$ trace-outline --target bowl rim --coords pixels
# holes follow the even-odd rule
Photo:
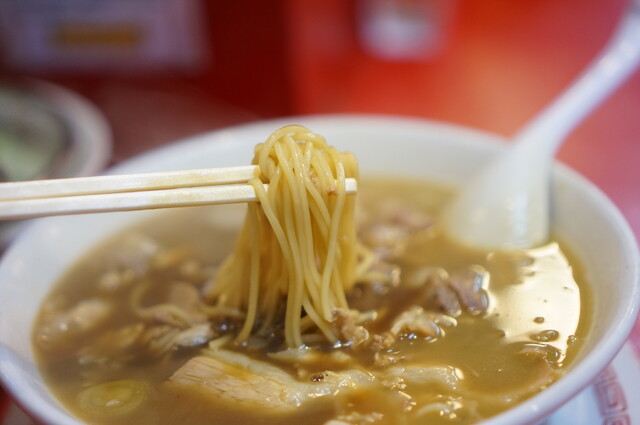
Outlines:
[[[506,411],[480,422],[495,425],[509,425],[515,423],[533,423],[547,416],[583,389],[610,363],[626,341],[634,325],[640,306],[640,253],[634,234],[621,213],[603,192],[585,178],[564,164],[555,163],[554,173],[571,182],[577,190],[594,199],[613,220],[613,225],[624,252],[629,254],[629,272],[634,284],[627,307],[620,317],[621,324],[607,333],[597,350],[589,353],[564,376],[544,391]],[[184,139],[140,154],[109,170],[109,174],[122,172],[156,160],[156,158],[179,153],[182,149],[194,149],[214,142],[216,138],[215,143],[224,143],[232,147],[245,142],[234,142],[232,138],[226,137],[242,131],[254,132],[266,128],[271,130],[293,122],[299,122],[310,127],[317,124],[353,127],[384,125],[399,125],[417,131],[431,131],[437,129],[464,136],[464,143],[485,144],[489,149],[497,151],[504,148],[504,138],[488,132],[452,123],[402,116],[367,114],[328,114],[324,115],[304,115],[264,120],[237,125]],[[56,414],[50,407],[33,403],[27,396],[23,397],[19,390],[20,384],[8,380],[0,362],[0,378],[17,403],[34,417],[44,422],[53,418],[53,423],[68,424],[81,422],[71,415]],[[0,260],[1,268],[8,253],[16,251],[44,226],[49,219],[42,219],[34,222],[23,232]],[[0,356],[5,348],[0,345]]]

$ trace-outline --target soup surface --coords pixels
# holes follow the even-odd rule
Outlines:
[[[554,383],[575,354],[590,317],[580,267],[568,262],[557,243],[522,253],[474,252],[455,245],[439,234],[437,213],[451,192],[422,182],[376,178],[361,180],[358,205],[359,239],[374,252],[367,281],[358,283],[348,296],[350,310],[336,311],[334,321],[344,338],[332,347],[309,339],[305,348],[287,349],[275,337],[253,338],[240,346],[232,341],[243,313],[219,310],[202,296],[215,277],[216,269],[232,249],[243,215],[243,206],[222,206],[171,211],[125,232],[87,255],[61,279],[43,305],[32,336],[43,375],[60,401],[85,422],[104,424],[316,424],[323,425],[472,423],[499,413]]]

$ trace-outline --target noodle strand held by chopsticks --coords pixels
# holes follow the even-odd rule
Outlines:
[[[246,311],[245,321],[235,340],[240,342],[245,341],[259,327],[265,329],[273,325],[280,315],[284,315],[284,339],[287,346],[296,347],[303,345],[302,330],[302,318],[310,319],[328,342],[335,342],[337,338],[331,324],[335,308],[347,308],[346,294],[356,280],[357,261],[355,212],[355,197],[345,194],[345,178],[358,178],[358,165],[353,155],[339,151],[328,145],[322,137],[301,126],[287,126],[276,131],[263,143],[256,146],[252,163],[260,166],[261,176],[248,182],[255,188],[259,202],[249,207],[243,228],[233,251],[219,271],[209,297],[215,299],[216,305]],[[267,192],[262,185],[266,183],[270,184]]]

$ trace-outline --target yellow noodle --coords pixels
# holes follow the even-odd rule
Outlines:
[[[337,334],[332,325],[335,308],[347,308],[346,293],[352,286],[362,268],[356,264],[363,255],[357,255],[354,212],[355,198],[345,193],[345,178],[358,178],[357,164],[352,154],[340,152],[328,145],[322,137],[301,126],[288,126],[276,131],[263,143],[256,146],[252,163],[260,167],[260,177],[249,181],[256,191],[259,202],[249,207],[244,225],[233,252],[227,259],[219,271],[209,297],[219,306],[246,312],[244,323],[235,341],[246,341],[252,333],[277,325],[276,320],[284,316],[283,338],[289,347],[303,346],[303,332],[315,329],[330,343],[336,342]],[[263,189],[263,183],[269,183],[269,191]]]
[[[249,288],[247,312],[247,316],[243,327],[237,337],[238,340],[243,341],[247,339],[251,333],[254,321],[256,317],[259,291],[260,254],[259,249],[252,249],[250,255]],[[257,224],[258,219],[256,214],[252,211],[256,209],[256,205],[250,205],[247,221],[252,245],[258,247],[260,246],[260,237]]]

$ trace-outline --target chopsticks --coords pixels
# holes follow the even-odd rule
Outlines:
[[[249,202],[257,201],[254,188],[246,182],[259,175],[259,167],[252,165],[246,166],[125,175],[114,175],[19,182],[0,183],[0,220],[31,218],[56,215],[66,215],[88,213],[123,211]],[[346,179],[347,193],[354,193],[357,189],[356,179]]]

